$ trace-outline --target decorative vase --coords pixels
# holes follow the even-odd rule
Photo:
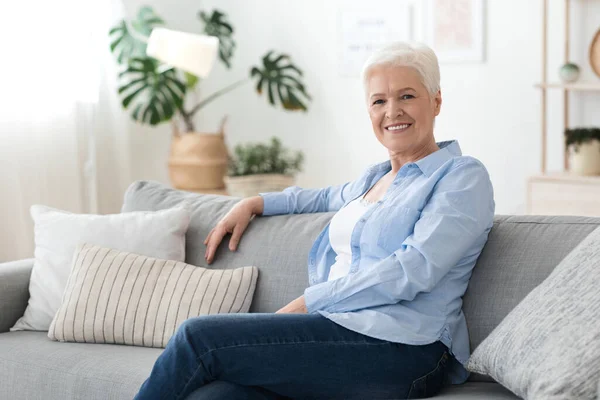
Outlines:
[[[560,67],[559,74],[562,81],[570,83],[577,81],[580,75],[580,69],[577,64],[571,63],[567,63]]]
[[[590,64],[595,74],[600,78],[600,28],[595,35],[590,46],[589,54]]]
[[[224,178],[227,172],[228,164],[228,151],[225,143],[223,129],[217,134],[204,133],[187,133],[180,135],[174,135],[172,139],[170,157],[168,162],[170,179],[173,186],[178,189],[193,191],[215,191],[225,188]]]
[[[591,140],[591,141],[583,143],[577,146],[577,150],[572,146],[570,150],[570,157],[569,168],[570,172],[579,175],[600,175],[600,141],[596,140]]]
[[[250,197],[258,195],[259,193],[268,192],[280,191],[295,184],[295,177],[293,176],[280,174],[254,174],[256,175],[238,176],[233,177],[229,176],[224,177],[228,194],[235,197]]]

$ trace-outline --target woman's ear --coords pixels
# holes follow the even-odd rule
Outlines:
[[[434,117],[439,115],[440,111],[441,111],[442,99],[441,90],[439,90],[435,96],[434,99]]]

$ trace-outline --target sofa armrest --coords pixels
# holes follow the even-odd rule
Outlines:
[[[7,332],[24,313],[28,303],[29,295],[29,286],[30,278],[34,262],[33,258],[5,263],[0,263],[0,333]]]

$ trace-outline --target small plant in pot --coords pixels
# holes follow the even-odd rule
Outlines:
[[[304,156],[300,151],[293,153],[283,147],[280,140],[273,136],[268,144],[256,143],[238,144],[234,150],[234,154],[230,157],[228,175],[225,179],[228,194],[237,197],[248,197],[255,196],[262,192],[280,191],[295,184],[295,174],[302,171]]]
[[[110,48],[120,68],[118,93],[122,96],[122,107],[130,111],[132,119],[142,124],[156,125],[171,121],[173,131],[169,164],[170,179],[175,188],[190,190],[219,189],[224,187],[224,180],[228,166],[228,150],[224,141],[223,122],[218,133],[198,133],[194,123],[194,116],[208,104],[243,85],[252,83],[256,92],[266,98],[270,105],[289,111],[306,111],[310,98],[302,81],[302,72],[291,60],[289,55],[271,50],[265,53],[257,64],[248,68],[248,75],[210,94],[199,96],[200,78],[182,70],[164,63],[146,54],[148,38],[155,27],[164,27],[164,21],[151,7],[143,6],[132,20],[122,19],[108,32],[111,40]],[[225,68],[230,68],[236,48],[234,28],[223,11],[214,10],[210,12],[201,11],[197,15],[201,33],[219,38],[218,59]]]
[[[569,171],[578,175],[600,175],[600,128],[573,128],[565,130],[565,135],[566,145],[570,152]]]

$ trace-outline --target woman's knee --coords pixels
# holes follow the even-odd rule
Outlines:
[[[182,322],[178,327],[174,335],[175,342],[184,342],[188,344],[194,344],[198,351],[203,347],[207,349],[213,348],[216,344],[221,342],[223,338],[231,328],[223,324],[223,315],[209,315],[190,318]]]

